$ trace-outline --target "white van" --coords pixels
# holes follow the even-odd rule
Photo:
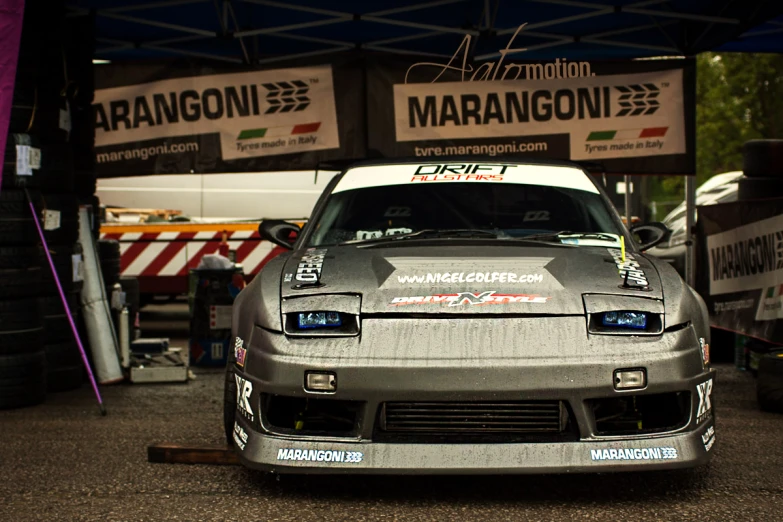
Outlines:
[[[182,214],[197,222],[209,222],[233,220],[282,219],[300,220],[309,216],[319,195],[337,171],[318,170],[317,175],[315,171],[266,172],[258,173],[182,174],[154,175],[99,179],[96,193],[102,205],[113,207],[180,210]]]

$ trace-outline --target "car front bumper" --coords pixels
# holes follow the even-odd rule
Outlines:
[[[247,399],[251,411],[236,411],[234,443],[240,460],[247,467],[282,473],[477,474],[567,473],[670,469],[698,466],[708,461],[714,435],[714,419],[707,395],[708,415],[698,415],[705,410],[705,383],[715,378],[714,371],[704,365],[698,341],[692,326],[653,337],[576,335],[577,330],[584,331],[584,317],[561,317],[549,319],[494,319],[439,321],[419,329],[405,319],[364,320],[362,338],[336,339],[293,339],[255,327],[248,341],[244,367],[235,367],[236,375],[250,386],[240,388],[239,400]],[[442,443],[390,442],[375,439],[379,407],[388,401],[506,401],[517,400],[563,400],[577,429],[575,441]],[[675,429],[659,433],[601,436],[588,403],[595,399],[613,398],[625,395],[652,395],[672,392],[690,392],[690,407],[686,421]],[[361,401],[355,434],[345,437],[305,436],[271,430],[262,410],[261,394],[301,398]],[[304,390],[304,373],[310,371],[335,371],[338,390],[332,394],[312,393]],[[616,391],[612,382],[615,369],[644,368],[648,384],[641,390]],[[527,346],[518,339],[540,339]]]
[[[686,468],[706,464],[710,458],[702,439],[711,423],[699,430],[668,436],[641,439],[609,441],[584,441],[569,443],[454,444],[402,444],[363,442],[320,442],[272,436],[256,432],[239,418],[238,423],[249,436],[243,450],[237,449],[241,464],[251,468],[280,473],[430,474],[525,474],[613,472]]]

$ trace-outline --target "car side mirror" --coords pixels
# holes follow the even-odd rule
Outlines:
[[[301,230],[298,225],[282,220],[263,220],[259,225],[258,230],[261,238],[287,249],[293,249],[293,246]]]
[[[630,231],[636,241],[639,243],[641,251],[645,251],[657,245],[666,239],[670,233],[670,231],[666,226],[661,223],[655,222],[636,226],[630,228]]]

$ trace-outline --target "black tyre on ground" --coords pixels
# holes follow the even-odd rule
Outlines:
[[[13,133],[25,134],[30,133],[47,139],[47,140],[64,142],[67,138],[67,133],[59,127],[60,110],[65,108],[65,103],[58,92],[35,85],[21,86],[17,83],[13,97],[12,102],[9,126],[9,131]]]
[[[98,240],[98,250],[99,256],[101,260],[107,259],[120,259],[120,248],[119,241],[115,240],[106,239]]]
[[[7,409],[31,406],[42,403],[46,396],[46,371],[45,352],[42,350],[12,355],[0,355],[0,409]]]
[[[81,244],[77,243],[70,245],[49,245],[49,252],[56,269],[61,286],[66,293],[74,291],[80,291],[84,285],[82,280],[75,281],[76,276],[84,269],[79,266],[83,261]],[[47,260],[43,268],[44,274],[45,292],[52,295],[59,294]]]
[[[128,333],[131,343],[134,339],[135,321],[139,311],[140,302],[139,283],[137,278],[133,277],[120,277],[120,283],[122,290],[125,294],[125,304],[128,309]]]
[[[80,388],[84,380],[84,370],[82,358],[75,340],[74,339],[54,344],[47,344],[45,348],[47,368],[47,390],[50,392],[58,392],[67,391]]]
[[[43,316],[57,316],[65,314],[63,303],[59,293],[55,294],[50,293],[40,299],[41,303]],[[66,292],[66,301],[71,311],[75,313],[80,306],[78,290],[71,292]]]
[[[24,190],[11,190],[1,189],[0,194],[0,244],[4,246],[20,245],[37,245],[40,241],[38,233]],[[35,210],[40,213],[42,202],[40,193],[33,191],[29,191]]]
[[[768,139],[766,140],[751,140],[745,143],[743,147],[743,171],[745,176],[753,178],[777,178],[783,180],[783,140],[775,139]]]
[[[740,178],[738,182],[738,200],[753,200],[783,197],[783,176],[776,178]]]
[[[73,245],[78,239],[79,230],[78,211],[79,207],[78,198],[72,195],[44,194],[42,197],[45,210],[54,210],[60,212],[60,227],[50,230],[44,230],[44,235],[48,244],[69,245]]]
[[[44,329],[43,342],[46,345],[62,343],[74,340],[73,332],[70,321],[65,311],[59,292],[57,295],[46,296],[40,300],[42,304]],[[79,320],[79,296],[78,292],[66,293],[66,300],[75,325],[77,325]]]
[[[759,406],[761,410],[770,412],[783,413],[783,351],[777,350],[766,354],[762,356],[759,362],[757,381],[757,398]]]
[[[4,156],[2,187],[11,189],[18,188],[40,188],[40,166],[36,161],[31,165],[32,153],[40,151],[40,143],[33,137],[28,134],[18,133],[8,134]],[[13,125],[13,116],[16,106],[12,104],[12,127]]]
[[[8,299],[34,296],[35,297],[41,296],[45,287],[42,277],[42,269],[36,266],[25,269],[7,270],[0,270],[0,299]]]
[[[74,192],[79,196],[81,200],[90,199],[92,198],[96,191],[97,185],[97,179],[94,171],[90,170],[78,169],[74,174]]]
[[[41,265],[43,261],[43,252],[41,248],[37,246],[0,246],[0,270],[14,269],[18,269]]]
[[[39,298],[25,298],[0,301],[0,355],[13,355],[33,351],[40,350],[43,345],[43,320],[41,312],[41,303]]]
[[[68,143],[42,143],[37,136],[24,133],[10,134],[7,140],[4,158],[2,186],[8,188],[36,188],[44,190],[49,193],[58,194],[72,193],[74,189],[74,171],[72,153]]]
[[[28,221],[21,218],[7,218],[7,214],[0,214],[0,257],[0,299],[4,299],[40,296],[43,288],[41,277],[42,273],[41,264],[43,260],[43,253],[36,243],[37,231],[31,217]],[[3,242],[3,222],[12,229],[14,224],[28,222],[31,229],[29,234],[36,234],[30,238],[17,237],[17,243],[21,246],[13,246],[14,241]],[[6,239],[14,235],[15,231],[11,230]],[[15,205],[7,202],[9,208]],[[19,195],[18,191],[11,195]],[[13,216],[18,214],[8,213]],[[28,206],[28,214],[31,214]]]
[[[139,284],[137,277],[120,277],[120,283],[123,290],[126,294],[126,303],[132,310],[137,311],[139,310],[140,301]]]
[[[101,270],[107,294],[112,292],[114,284],[120,282],[120,272],[121,266],[120,261],[120,246],[118,241],[114,240],[98,240],[98,248]]]
[[[58,343],[73,339],[73,335],[68,316],[64,313],[60,315],[44,316],[44,344],[49,344]],[[77,317],[75,311],[71,313],[75,323]]]

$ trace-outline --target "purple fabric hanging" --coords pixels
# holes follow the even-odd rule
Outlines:
[[[10,118],[22,27],[24,8],[24,0],[0,0],[0,188],[2,184],[2,171]]]

